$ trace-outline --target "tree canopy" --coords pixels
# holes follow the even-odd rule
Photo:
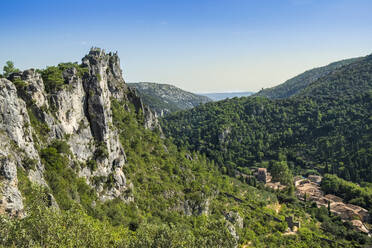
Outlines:
[[[7,61],[5,66],[3,68],[3,73],[4,77],[8,77],[11,73],[18,72],[19,72],[19,69],[18,69],[14,67],[14,63],[11,61]]]

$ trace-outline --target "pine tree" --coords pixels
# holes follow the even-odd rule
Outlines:
[[[330,201],[328,201],[328,215],[331,216],[331,212]]]
[[[15,72],[19,72],[19,69],[18,69],[14,67],[14,63],[11,61],[7,61],[5,66],[3,68],[4,73],[4,77],[8,77],[11,74]]]

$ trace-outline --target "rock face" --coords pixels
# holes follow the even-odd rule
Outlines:
[[[152,130],[156,129],[156,128],[160,130],[161,132],[161,129],[156,112],[153,112],[148,106],[143,103],[142,99],[135,89],[131,88],[129,88],[129,92],[128,96],[130,101],[134,104],[135,107],[137,112],[140,111],[145,114],[144,115],[144,124],[145,128]]]
[[[184,214],[189,216],[194,215],[208,215],[209,213],[210,200],[211,199],[207,198],[206,199],[200,202],[196,202],[191,200],[185,200],[183,204],[183,212]]]
[[[11,140],[30,157],[36,159],[38,155],[33,145],[33,139],[32,139],[30,123],[25,103],[17,97],[17,90],[13,83],[5,79],[0,79],[0,109],[1,113],[0,118],[0,130],[6,133],[10,140]]]
[[[239,240],[239,236],[237,232],[237,229],[242,229],[243,227],[243,218],[236,212],[231,211],[225,214],[226,226],[230,233],[237,242]]]
[[[3,214],[5,212],[11,215],[19,216],[22,215],[23,205],[21,193],[19,192],[18,187],[16,161],[13,160],[4,155],[4,150],[1,150],[0,167],[0,177],[2,181],[1,187],[0,200],[0,214]]]
[[[14,84],[8,80],[4,79],[0,79],[0,193],[0,213],[4,211],[11,215],[20,215],[23,208],[22,197],[18,189],[17,170],[17,165],[21,165],[23,160],[26,158],[33,159],[38,161],[36,168],[31,172],[35,175],[40,175],[42,171],[42,168],[38,154],[35,149],[31,132],[32,132],[25,102],[17,97],[17,90]],[[43,184],[44,182],[40,176],[34,176],[39,180],[34,180],[37,182]]]
[[[127,88],[121,74],[119,59],[117,54],[112,55],[110,54],[106,55],[101,49],[93,49],[88,55],[83,58],[83,65],[87,67],[89,71],[88,75],[84,77],[83,82],[84,89],[86,93],[86,116],[89,122],[92,135],[98,149],[107,149],[108,153],[106,158],[99,157],[99,167],[98,171],[92,174],[95,176],[102,176],[107,177],[112,173],[115,180],[115,186],[103,196],[103,199],[111,199],[115,197],[119,197],[122,191],[126,189],[126,179],[122,169],[125,163],[126,158],[124,150],[119,141],[117,131],[110,127],[112,123],[111,102],[111,97],[121,100],[126,96]]]
[[[160,128],[156,116],[142,101],[135,91],[128,88],[123,78],[118,55],[111,53],[107,54],[99,48],[92,48],[88,55],[83,58],[81,66],[73,66],[63,69],[62,76],[64,83],[63,87],[53,92],[47,92],[41,74],[33,69],[11,74],[8,79],[0,79],[0,212],[6,212],[12,215],[21,215],[23,208],[22,196],[18,188],[17,168],[24,170],[32,182],[48,186],[43,177],[44,169],[38,153],[38,147],[44,147],[55,139],[65,140],[70,146],[71,154],[71,160],[76,164],[85,164],[89,161],[93,161],[97,164],[96,168],[84,166],[77,168],[78,175],[85,178],[88,184],[95,188],[99,198],[103,201],[116,198],[121,198],[128,201],[132,197],[124,196],[123,192],[132,187],[128,184],[122,168],[126,165],[126,157],[125,152],[119,140],[118,132],[112,124],[111,100],[115,99],[119,101],[132,103],[137,110],[143,113],[145,127],[151,129]],[[31,114],[34,119],[44,125],[45,140],[37,139],[36,131],[30,120]],[[110,179],[111,186],[105,189],[104,184]],[[102,178],[99,183],[95,182],[94,177]],[[29,166],[29,160],[33,161],[34,166]],[[78,69],[85,69],[83,74]]]

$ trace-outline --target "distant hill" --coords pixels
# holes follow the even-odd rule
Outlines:
[[[146,105],[148,105],[153,110],[160,116],[173,112],[181,110],[189,109],[199,105],[205,103],[212,101],[210,98],[185,91],[179,88],[172,85],[166,84],[162,84],[146,82],[139,82],[137,83],[128,83],[129,86],[136,89]]]
[[[255,94],[255,96],[264,96],[272,99],[276,99],[287,98],[292,96],[298,93],[309,85],[314,82],[320,78],[325,76],[333,72],[339,68],[346,65],[362,60],[362,56],[357,58],[353,58],[334,62],[326,66],[315,68],[307,71],[292,78],[277,86],[270,88],[264,89]]]
[[[308,85],[307,87],[296,94],[296,96],[301,97],[324,98],[330,100],[349,99],[354,97],[359,94],[363,94],[372,91],[372,55],[370,55],[362,58],[358,58],[358,61],[334,70],[333,72]]]
[[[224,93],[209,93],[199,94],[208,97],[214,101],[224,100],[224,99],[236,97],[244,97],[249,96],[255,93],[256,92],[228,92]]]

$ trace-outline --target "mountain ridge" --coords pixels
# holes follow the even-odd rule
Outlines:
[[[358,57],[356,58],[346,59],[330,63],[328,65],[315,68],[306,71],[292,78],[287,80],[283,83],[278,85],[271,88],[264,89],[255,94],[254,96],[263,96],[274,99],[288,98],[300,92],[304,89],[309,85],[314,82],[320,78],[329,74],[341,67],[359,61],[363,59],[363,57]]]
[[[158,114],[158,116],[162,116],[172,112],[192,108],[199,105],[211,101],[209,98],[204,96],[195,94],[181,89],[173,85],[167,84],[163,84],[147,82],[140,82],[138,83],[128,83],[129,87],[134,87],[138,92],[142,98],[145,104],[146,104]]]
[[[203,95],[208,97],[215,101],[219,101],[222,100],[229,98],[238,97],[246,97],[254,94],[256,92],[247,91],[244,91],[240,92],[225,92],[207,93],[202,93],[199,95]]]

